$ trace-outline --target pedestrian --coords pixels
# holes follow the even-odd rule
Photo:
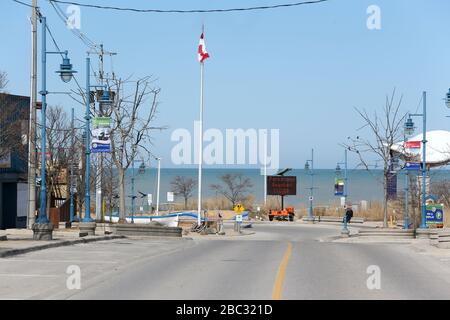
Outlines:
[[[350,221],[353,216],[353,211],[350,205],[346,210],[346,217],[347,223],[350,223]]]

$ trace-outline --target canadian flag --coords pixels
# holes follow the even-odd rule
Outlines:
[[[204,39],[204,34],[202,33],[200,37],[199,45],[198,50],[198,59],[200,63],[203,63],[209,56],[208,51],[207,53]]]

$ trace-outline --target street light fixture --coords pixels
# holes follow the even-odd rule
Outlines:
[[[46,109],[47,105],[46,101],[46,97],[48,93],[46,85],[46,80],[47,54],[64,54],[63,62],[61,65],[61,70],[57,71],[61,75],[61,79],[65,82],[69,82],[76,71],[74,71],[67,56],[68,52],[67,51],[61,52],[53,52],[47,51],[46,44],[46,36],[47,28],[46,17],[42,16],[40,18],[42,30],[42,45],[41,58],[42,89],[40,93],[42,97],[41,120],[41,178],[40,205],[39,216],[33,228],[33,237],[37,240],[51,240],[53,228],[47,216],[47,205],[46,201],[47,197],[46,195],[47,191],[46,184]]]
[[[415,129],[415,127],[414,122],[413,122],[411,117],[408,117],[407,120],[404,125],[404,132],[406,136],[409,136],[413,134]]]
[[[309,163],[310,162],[306,161],[304,168],[305,171],[309,171],[310,167]]]
[[[110,96],[110,93],[106,86],[105,85],[104,91],[103,89],[102,95],[98,101],[99,103],[100,114],[103,115],[105,108],[109,108],[112,104],[113,102]]]
[[[64,54],[63,61],[60,65],[60,70],[56,71],[57,74],[58,72],[60,76],[62,81],[66,83],[70,82],[73,77],[73,74],[77,72],[72,69],[72,63],[71,65],[70,60],[68,57],[68,51],[65,51]]]
[[[446,104],[447,107],[450,108],[450,88],[448,92],[447,92],[445,100]]]

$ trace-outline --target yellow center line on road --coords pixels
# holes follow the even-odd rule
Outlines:
[[[288,241],[288,247],[279,266],[272,293],[272,299],[275,300],[280,300],[282,296],[283,286],[287,267],[292,251],[292,243]]]

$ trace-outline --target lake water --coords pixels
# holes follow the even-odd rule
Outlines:
[[[348,196],[350,201],[356,203],[362,200],[375,201],[382,201],[383,195],[382,170],[367,171],[367,170],[356,169],[354,170],[348,170]],[[203,199],[216,197],[216,192],[210,189],[210,185],[220,183],[220,176],[229,173],[239,173],[250,178],[253,184],[251,192],[255,197],[257,203],[262,203],[263,199],[264,179],[259,169],[210,169],[208,168],[203,170]],[[340,199],[334,195],[335,170],[327,169],[314,169],[314,199],[315,205],[330,205],[339,203]],[[308,202],[311,177],[308,172],[302,169],[294,169],[286,175],[295,175],[297,178],[297,196],[285,196],[285,203],[301,207],[307,206]],[[162,168],[161,173],[160,203],[167,203],[167,192],[172,190],[170,183],[177,176],[191,177],[197,180],[198,169],[184,169]],[[137,169],[135,169],[135,191],[140,191],[146,194],[150,193],[153,194],[153,203],[156,203],[157,170],[155,168],[145,169],[145,173],[139,175]],[[450,179],[450,174],[448,170],[431,170],[431,181],[446,179]],[[131,195],[131,169],[128,169],[126,177],[126,182],[127,195]],[[404,188],[404,175],[401,171],[398,175],[398,192],[403,192]],[[137,211],[139,210],[139,205],[148,201],[138,199],[136,203]],[[193,199],[198,198],[196,189],[193,194]],[[182,202],[182,199],[176,197],[175,202]]]

